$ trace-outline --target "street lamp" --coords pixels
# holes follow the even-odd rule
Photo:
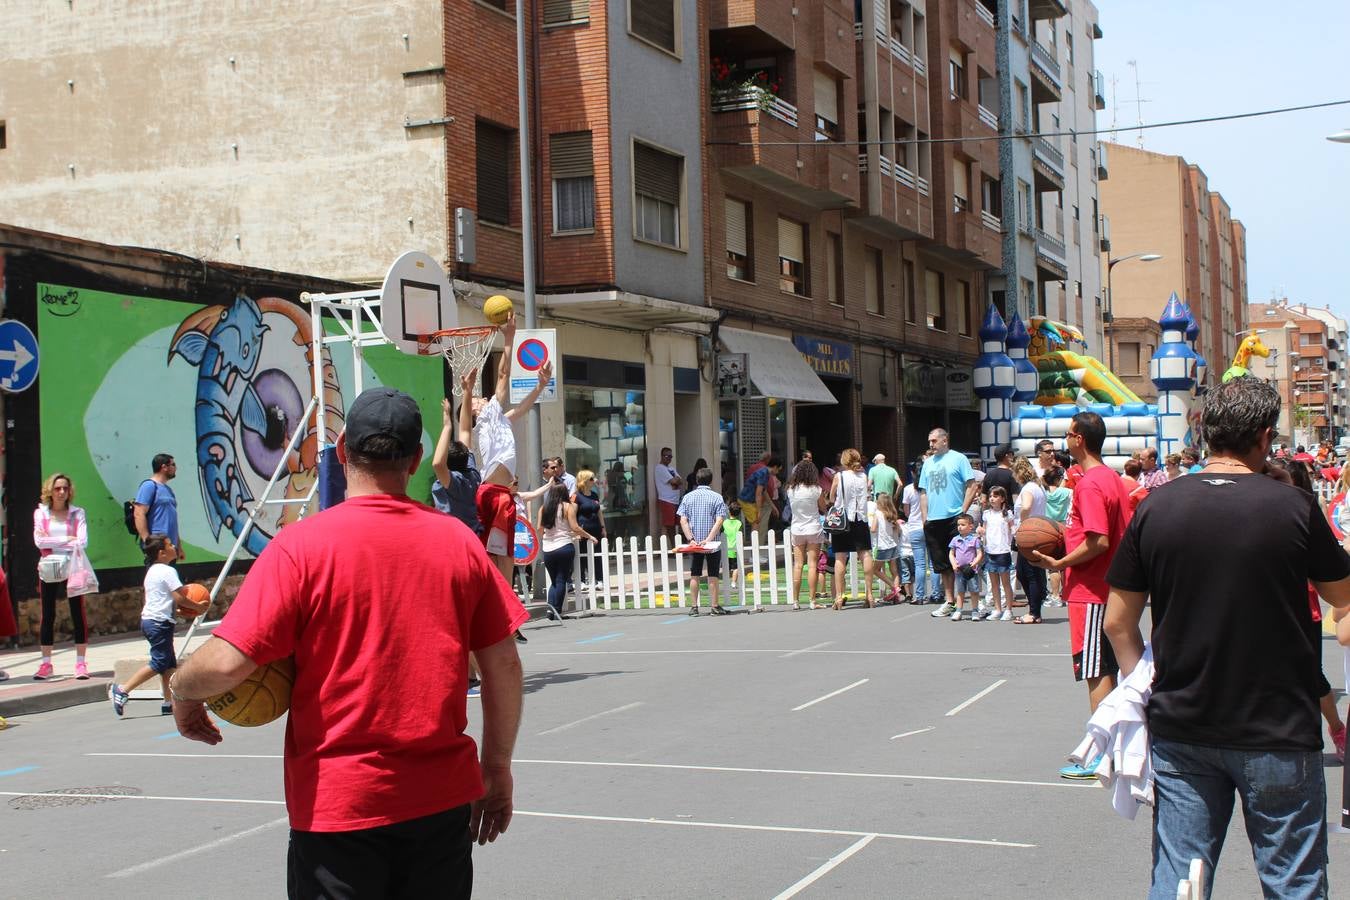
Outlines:
[[[1162,255],[1155,252],[1140,252],[1116,258],[1108,258],[1107,267],[1107,307],[1103,317],[1105,325],[1109,328],[1113,322],[1113,307],[1112,270],[1117,264],[1135,259],[1145,262],[1151,262],[1163,259]],[[1106,340],[1108,355],[1108,369],[1114,372],[1114,340],[1108,335]]]
[[[1327,136],[1326,140],[1339,143],[1350,143],[1350,128],[1348,128],[1334,134]]]

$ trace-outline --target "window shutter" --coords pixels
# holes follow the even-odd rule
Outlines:
[[[675,37],[675,0],[630,0],[630,27],[633,33],[661,47],[674,52],[676,44]]]
[[[725,203],[726,219],[726,235],[727,251],[743,256],[748,256],[747,245],[747,204],[741,201],[726,197]]]
[[[680,174],[681,158],[660,151],[641,143],[634,143],[634,182],[636,193],[677,206],[680,202]]]
[[[835,125],[839,124],[837,92],[837,83],[833,77],[818,71],[814,72],[815,95],[815,114]]]
[[[589,0],[544,0],[543,9],[544,25],[562,24],[580,21],[587,21],[589,17]]]
[[[499,224],[509,224],[510,201],[510,132],[480,120],[476,129],[476,166],[478,219]]]
[[[592,136],[591,132],[572,132],[552,135],[550,139],[550,165],[552,177],[558,179],[589,177],[593,175]]]
[[[968,201],[969,197],[968,170],[968,164],[958,158],[953,160],[953,192],[955,196]]]
[[[866,253],[867,263],[864,274],[865,309],[870,312],[879,312],[881,307],[880,300],[880,252],[871,248],[867,248]]]
[[[804,225],[784,218],[778,218],[779,257],[800,263],[804,263]]]

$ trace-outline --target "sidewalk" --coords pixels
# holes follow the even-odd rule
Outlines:
[[[123,659],[147,659],[148,649],[145,640],[138,632],[121,635],[96,638],[91,641],[86,659],[90,670],[89,680],[76,680],[74,676],[75,650],[71,644],[65,643],[56,648],[52,658],[56,675],[44,681],[34,681],[32,677],[40,664],[41,654],[36,646],[0,653],[0,669],[9,673],[9,679],[0,683],[0,717],[20,716],[105,700],[117,661]],[[180,640],[187,627],[182,625],[175,640]]]

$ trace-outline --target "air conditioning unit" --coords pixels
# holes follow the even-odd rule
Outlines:
[[[1101,216],[1100,231],[1100,251],[1105,253],[1110,251],[1111,247],[1110,238],[1110,222],[1108,216]]]

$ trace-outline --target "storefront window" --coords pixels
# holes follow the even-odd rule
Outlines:
[[[649,488],[648,470],[646,465],[644,391],[567,387],[564,392],[565,454],[567,471],[574,474],[586,468],[595,473],[608,535],[612,537],[644,536],[647,532],[646,517]]]
[[[769,444],[770,450],[780,456],[785,472],[789,472],[795,463],[788,439],[787,402],[777,399],[768,399],[770,436]]]

